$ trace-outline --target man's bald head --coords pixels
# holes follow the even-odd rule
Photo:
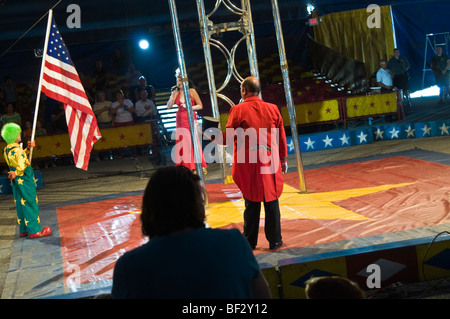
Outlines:
[[[241,84],[241,94],[242,98],[246,99],[247,97],[260,95],[259,94],[261,90],[261,86],[260,82],[257,78],[253,77],[248,77],[244,79],[244,80]]]

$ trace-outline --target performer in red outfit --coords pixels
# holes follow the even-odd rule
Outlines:
[[[182,89],[182,82],[181,77],[178,68],[176,72],[177,84],[172,90],[171,95],[167,104],[167,108],[170,109],[175,105],[179,106],[176,116],[176,134],[175,157],[174,161],[176,165],[182,165],[192,170],[196,170],[195,156],[192,144],[192,139],[191,139],[189,122],[184,93]],[[203,106],[197,91],[193,88],[189,88],[191,99],[191,104],[194,111],[202,110]],[[203,173],[207,173],[206,169],[207,165],[204,158],[203,153],[200,147],[200,151],[202,160]],[[194,114],[195,124],[197,124],[197,117],[195,111]],[[201,142],[199,139],[199,144],[201,147]]]
[[[234,142],[234,157],[232,169],[232,175],[235,182],[240,189],[245,200],[244,223],[244,233],[252,248],[256,247],[258,235],[261,203],[264,202],[265,214],[265,234],[271,249],[278,249],[282,244],[280,221],[280,212],[278,200],[283,190],[283,175],[287,170],[287,148],[286,137],[281,113],[276,105],[264,102],[259,96],[261,89],[259,80],[253,77],[248,77],[241,83],[241,96],[245,101],[231,108],[224,137],[228,135],[230,128],[235,133]],[[252,144],[252,133],[256,138]]]

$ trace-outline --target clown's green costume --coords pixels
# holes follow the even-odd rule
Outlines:
[[[8,143],[4,150],[4,156],[7,164],[10,170],[8,174],[11,181],[16,208],[17,215],[17,219],[19,226],[20,236],[23,237],[29,235],[30,238],[47,236],[51,234],[51,229],[47,226],[41,231],[39,215],[39,210],[34,173],[27,156],[29,152],[28,149],[23,149],[19,144],[21,139],[20,137],[21,129],[17,124],[9,123],[3,127],[1,134],[3,139]]]

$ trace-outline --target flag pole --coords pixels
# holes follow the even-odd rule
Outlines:
[[[44,44],[40,74],[37,94],[36,101],[34,117],[33,124],[31,139],[31,141],[34,141],[35,137],[35,133],[38,115],[41,92],[41,87],[42,83],[44,66],[46,58],[48,45],[48,42],[50,30],[52,19],[53,11],[51,8],[48,13],[48,20],[45,39]],[[32,158],[33,147],[30,147],[29,161],[31,162]]]

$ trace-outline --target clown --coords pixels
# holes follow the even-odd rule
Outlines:
[[[2,129],[1,134],[2,138],[6,141],[7,145],[4,150],[4,156],[10,170],[7,175],[11,181],[16,208],[17,216],[19,227],[20,237],[24,237],[35,238],[49,236],[52,232],[51,227],[46,227],[41,230],[39,215],[39,209],[36,191],[36,185],[33,170],[27,157],[28,149],[23,150],[19,143],[21,142],[21,130],[20,126],[14,123],[8,123]],[[28,142],[28,147],[35,147],[35,141]]]

